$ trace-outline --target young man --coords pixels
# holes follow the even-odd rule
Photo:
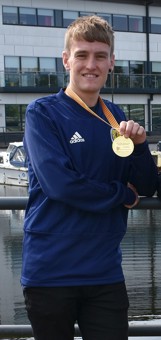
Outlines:
[[[121,264],[121,256],[120,243],[126,233],[128,208],[135,206],[138,202],[138,195],[150,196],[155,193],[157,182],[157,171],[146,141],[146,133],[143,127],[131,120],[127,122],[123,112],[114,104],[106,100],[102,101],[99,95],[101,89],[105,83],[109,72],[114,66],[114,33],[107,22],[96,16],[79,18],[68,27],[65,39],[65,49],[63,53],[63,65],[70,75],[69,85],[58,93],[34,101],[27,107],[24,143],[28,158],[30,188],[24,226],[23,261],[21,282],[24,288],[24,292],[26,307],[36,340],[72,340],[74,336],[74,325],[77,321],[84,340],[128,340],[128,299]]]

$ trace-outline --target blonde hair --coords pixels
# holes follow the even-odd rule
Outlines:
[[[79,17],[68,26],[65,36],[65,49],[69,51],[70,51],[72,40],[85,40],[91,42],[92,42],[96,41],[105,43],[109,45],[111,49],[111,54],[113,54],[114,50],[114,32],[112,28],[108,22],[102,18],[98,16],[94,15],[90,16],[87,16]]]

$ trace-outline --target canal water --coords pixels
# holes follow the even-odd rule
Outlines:
[[[123,266],[130,303],[129,316],[129,321],[150,320],[161,320],[161,210],[134,210],[129,211],[128,230],[122,244],[123,262]],[[0,210],[0,324],[28,324],[20,282],[22,244],[24,211],[22,210]],[[27,196],[27,188],[4,188],[0,185],[0,196]]]

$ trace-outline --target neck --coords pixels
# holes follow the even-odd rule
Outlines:
[[[94,107],[97,103],[99,95],[99,93],[92,94],[87,92],[83,93],[76,90],[72,89],[73,88],[69,85],[66,90],[66,94],[70,96],[68,93],[68,89],[76,94],[86,105],[90,107]]]

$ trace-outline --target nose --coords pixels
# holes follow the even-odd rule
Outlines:
[[[95,57],[91,55],[91,56],[88,57],[86,64],[86,68],[91,69],[95,69],[96,67],[96,61]]]

